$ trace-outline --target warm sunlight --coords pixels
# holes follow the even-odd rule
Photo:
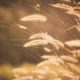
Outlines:
[[[80,0],[0,0],[0,80],[80,80]]]

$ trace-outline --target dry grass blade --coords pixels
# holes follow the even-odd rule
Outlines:
[[[67,70],[64,70],[64,69],[60,71],[62,77],[63,76],[67,77],[71,80],[79,80],[79,76],[78,76],[71,72]]]
[[[45,15],[37,14],[34,14],[27,16],[20,19],[22,21],[27,21],[25,22],[34,21],[46,22],[47,21],[47,17],[43,16]]]
[[[70,47],[80,47],[80,40],[73,40],[65,42],[66,45]]]
[[[71,14],[77,16],[79,19],[80,17],[80,12],[79,11],[75,11],[76,7],[74,7],[64,4],[57,4],[53,5],[50,5],[56,7],[63,9],[66,9],[68,14]]]
[[[45,55],[41,57],[44,59],[48,59],[38,64],[38,67],[42,66],[51,65],[55,65],[59,66],[61,64],[59,63],[64,64],[64,61],[57,56],[51,56]]]
[[[59,48],[63,48],[64,46],[64,44],[60,41],[55,39],[46,32],[47,33],[43,33],[33,34],[32,37],[31,35],[29,39],[42,39],[48,41],[48,43],[52,44],[58,51]]]
[[[40,33],[34,34],[29,37],[29,39],[37,39],[40,38],[38,39],[43,38],[44,39],[47,33],[48,32],[45,33],[44,32]]]
[[[39,39],[38,40],[34,40],[26,43],[22,46],[25,47],[29,47],[34,46],[47,45],[49,42],[47,40]]]
[[[19,28],[23,29],[27,29],[27,27],[22,25],[19,25]]]
[[[44,47],[44,50],[47,52],[51,52],[51,49],[50,49],[46,47]]]
[[[77,63],[79,61],[77,59],[71,56],[61,56],[62,59],[69,62]]]

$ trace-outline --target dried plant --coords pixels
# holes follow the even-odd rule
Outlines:
[[[43,66],[46,65],[44,66],[49,65],[53,65],[51,64],[56,65],[64,64],[64,61],[60,58],[57,56],[51,56],[45,55],[41,57],[44,59],[48,59],[38,64],[38,68],[39,66]]]
[[[44,47],[44,51],[48,52],[52,52],[50,51],[52,50],[46,47]]]
[[[39,34],[34,34],[28,39],[36,39],[29,42],[25,43],[23,47],[37,46],[38,44],[38,46],[41,45],[45,45],[50,44],[54,46],[57,50],[64,47],[64,44],[60,41],[55,39],[47,33],[37,33]]]
[[[47,45],[49,42],[47,40],[37,39],[39,40],[34,40],[26,43],[22,46],[25,47],[37,46],[42,45]]]
[[[47,17],[43,15],[39,14],[34,14],[27,16],[20,19],[21,21],[25,21],[27,22],[34,21],[32,22],[36,21],[45,22],[47,21]]]
[[[20,25],[19,24],[19,28],[24,29],[28,29],[26,26]]]
[[[73,40],[65,42],[65,44],[69,46],[70,47],[80,47],[80,40]]]
[[[39,47],[44,49],[44,51],[48,52],[46,53],[50,53],[51,54],[46,54],[42,56],[39,57],[43,60],[43,61],[37,64],[32,64],[36,67],[33,69],[31,69],[31,67],[33,65],[30,65],[29,66],[29,68],[26,68],[27,65],[25,65],[25,67],[22,67],[21,65],[21,68],[17,67],[18,68],[11,68],[9,71],[9,68],[7,68],[3,71],[7,71],[6,73],[8,72],[10,77],[10,74],[11,76],[10,72],[12,69],[13,79],[11,80],[80,80],[80,50],[78,49],[79,50],[74,49],[76,50],[72,50],[70,49],[75,47],[80,48],[80,40],[73,40],[64,42],[64,43],[50,35],[46,32],[40,32],[42,33],[37,33],[33,34],[29,37],[28,42],[24,43],[23,47],[27,48],[28,47],[34,47],[39,46]],[[32,14],[21,18],[20,21],[25,22],[46,22],[48,20],[47,17],[41,14]],[[56,4],[52,5],[52,4],[50,5],[56,7],[61,8],[67,10],[66,13],[69,14],[76,16],[79,20],[80,16],[80,15],[79,11],[75,11],[75,8],[77,7],[68,6],[70,5],[60,4]],[[79,21],[76,21],[78,25],[76,26],[71,26],[73,27],[66,30],[69,30],[73,28],[76,28],[80,33],[80,25]],[[28,29],[27,27],[19,24],[17,24],[18,27],[24,30]],[[35,7],[36,10],[39,11],[41,6],[38,3]],[[67,52],[67,54],[63,54],[66,52],[64,51],[64,53],[59,51],[61,50],[60,49],[62,50],[67,50]],[[0,74],[2,74],[1,71],[3,70],[1,70],[2,68],[0,67],[1,68],[0,70]],[[70,52],[73,54],[69,54],[68,52]],[[57,53],[62,53],[60,54],[56,54]],[[65,23],[63,22],[62,22],[63,24]],[[59,19],[57,16],[56,17]],[[54,49],[55,47],[55,51]],[[54,52],[55,54],[53,54]]]
[[[79,11],[75,11],[76,7],[68,6],[70,5],[61,4],[57,3],[59,4],[51,5],[52,6],[56,7],[67,10],[67,13],[70,14],[77,16],[79,18],[80,18],[80,14]]]
[[[68,62],[77,63],[78,61],[75,57],[71,56],[66,56],[62,55],[61,58],[66,61]]]

